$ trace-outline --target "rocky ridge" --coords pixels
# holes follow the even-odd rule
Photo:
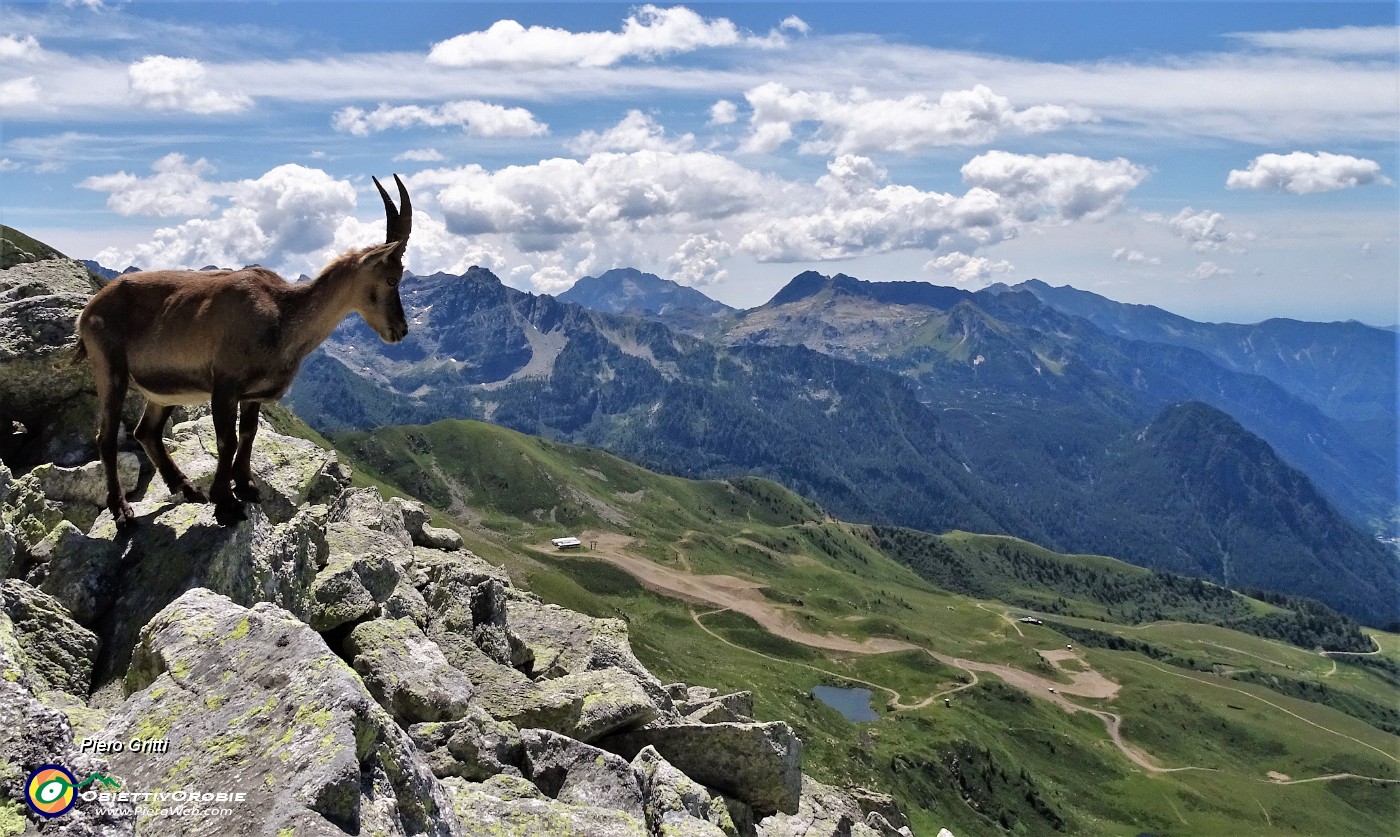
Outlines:
[[[0,798],[0,834],[29,830],[64,835],[195,834],[667,835],[908,835],[907,823],[887,795],[824,786],[801,774],[802,743],[785,722],[754,720],[750,696],[658,681],[632,653],[623,621],[593,618],[544,603],[463,546],[455,531],[433,528],[421,506],[350,485],[350,472],[334,453],[262,427],[253,466],[265,500],[236,528],[219,527],[209,506],[176,503],[156,481],[138,497],[136,531],[119,534],[103,505],[102,469],[82,456],[84,442],[51,432],[49,421],[72,421],[70,409],[34,410],[24,432],[43,438],[46,461],[21,474],[0,463]],[[57,392],[81,392],[83,370],[61,369],[62,329],[70,328],[79,292],[38,282],[26,265],[23,316],[54,324],[41,352],[9,342]],[[134,798],[82,800],[58,818],[43,820],[27,810],[25,782],[30,770],[56,762],[76,776],[106,775]],[[212,476],[214,440],[206,417],[176,425],[167,443],[196,484]],[[216,816],[171,815],[191,794],[243,793],[243,800],[204,804],[227,812]],[[149,467],[134,454],[123,454],[126,485]],[[19,334],[13,309],[0,306],[0,335]],[[124,747],[97,753],[91,742],[120,742]],[[14,359],[0,355],[0,382]],[[74,268],[68,262],[46,267],[57,275]]]

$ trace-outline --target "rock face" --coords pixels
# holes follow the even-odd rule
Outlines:
[[[40,444],[27,451],[65,451],[38,463],[2,454],[22,472],[0,467],[0,826],[25,814],[26,779],[39,765],[59,763],[103,790],[51,821],[28,814],[34,830],[69,835],[196,834],[202,835],[587,835],[591,837],[754,837],[778,810],[803,815],[801,743],[785,723],[754,723],[751,696],[660,682],[632,654],[625,623],[566,611],[516,588],[506,573],[465,549],[458,533],[432,527],[422,506],[349,486],[350,474],[334,453],[262,427],[252,464],[264,500],[237,527],[219,527],[209,506],[179,503],[156,481],[133,499],[138,525],[119,535],[106,509],[102,472],[64,442],[64,409],[86,397],[80,373],[40,394],[18,379],[50,367],[86,295],[81,285],[45,285],[46,273],[28,264],[26,272],[0,271],[0,399]],[[213,427],[207,417],[175,425],[169,443],[174,457],[197,485],[213,475]],[[228,812],[214,818],[159,813],[189,796]],[[128,488],[142,460],[123,460]]]

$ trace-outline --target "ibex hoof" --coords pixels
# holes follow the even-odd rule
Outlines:
[[[241,502],[231,500],[215,503],[215,519],[222,526],[231,526],[247,519],[247,514]]]
[[[261,502],[261,493],[257,486],[250,483],[246,485],[235,485],[234,490],[234,494],[241,502],[257,504]]]
[[[116,528],[120,531],[126,531],[135,527],[137,521],[135,512],[129,504],[123,500],[120,504],[115,504],[109,507],[112,512]]]
[[[183,496],[185,502],[205,504],[209,502],[208,498],[201,490],[188,483],[184,483],[178,489]]]

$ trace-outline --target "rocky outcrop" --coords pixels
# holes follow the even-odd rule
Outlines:
[[[635,755],[648,745],[691,778],[751,806],[757,816],[764,817],[780,812],[794,813],[798,811],[803,777],[801,771],[802,744],[787,722],[741,723],[656,725],[613,737],[604,745],[626,755]]]
[[[751,695],[660,683],[632,653],[625,622],[573,613],[516,588],[507,573],[465,549],[459,533],[433,527],[421,505],[357,487],[335,453],[261,427],[252,466],[263,499],[237,527],[219,526],[211,506],[178,502],[157,480],[132,495],[138,525],[119,534],[107,509],[102,469],[65,446],[62,407],[86,396],[81,377],[54,384],[56,402],[5,381],[51,363],[72,337],[72,319],[85,296],[81,288],[53,288],[27,274],[0,279],[0,405],[20,404],[47,462],[0,467],[0,609],[0,823],[21,817],[28,773],[41,765],[60,763],[110,796],[80,800],[58,819],[29,821],[38,832],[80,835],[181,834],[588,835],[592,837],[752,837],[781,810],[801,816],[801,743],[786,723],[754,723]],[[212,425],[207,417],[175,424],[167,444],[194,483],[206,485],[214,470]],[[214,818],[160,812],[192,801],[222,809]],[[142,459],[123,454],[123,485],[136,487]]]
[[[414,506],[348,487],[348,474],[334,454],[263,428],[254,471],[268,501],[237,528],[220,527],[207,506],[177,503],[157,486],[135,501],[139,526],[122,536],[92,499],[90,467],[0,477],[0,544],[16,544],[7,557],[11,576],[0,589],[14,693],[0,720],[27,733],[0,740],[0,792],[20,803],[26,771],[54,760],[110,775],[138,793],[171,794],[180,788],[245,794],[219,821],[161,819],[162,833],[253,834],[300,833],[469,834],[488,821],[524,834],[753,835],[752,816],[796,808],[801,745],[785,724],[753,724],[750,696],[663,685],[632,654],[625,624],[549,606],[514,586],[507,574],[464,549],[431,548],[415,533]],[[127,833],[152,827],[150,810],[129,802],[83,802],[59,820],[75,833]],[[189,474],[211,471],[212,430],[206,418],[175,426],[171,445]],[[81,739],[151,743],[159,752],[80,753]],[[686,721],[677,707],[695,715],[725,718],[720,725]]]

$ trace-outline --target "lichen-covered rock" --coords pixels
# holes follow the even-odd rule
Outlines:
[[[462,548],[463,540],[460,534],[450,529],[436,527],[429,525],[429,515],[420,504],[403,498],[395,497],[388,500],[399,512],[404,526],[414,544],[418,546],[447,551],[454,551]]]
[[[341,465],[335,452],[327,451],[308,441],[278,434],[263,420],[254,443],[251,465],[261,495],[260,508],[275,524],[290,520],[302,506],[327,502],[340,494],[349,481],[348,471]],[[217,450],[211,416],[174,425],[167,445],[179,468],[197,485],[208,487],[217,463]],[[152,498],[169,498],[169,494],[157,478],[150,493]]]
[[[616,810],[567,804],[548,799],[503,799],[482,789],[487,786],[471,784],[459,779],[447,779],[442,782],[451,792],[454,813],[462,822],[470,823],[474,834],[508,837],[645,837],[651,837],[641,819]]]
[[[6,290],[0,297],[0,425],[8,429],[12,421],[22,423],[30,432],[10,443],[6,458],[25,467],[43,461],[72,465],[89,460],[95,450],[93,431],[97,404],[88,365],[69,366],[76,320],[92,291],[84,267],[64,258],[17,265],[0,272],[0,286]]]
[[[526,729],[521,732],[524,748],[522,773],[547,796],[560,802],[617,810],[644,821],[643,798],[639,777],[625,759],[568,737],[546,730]]]
[[[0,509],[0,521],[12,532],[15,539],[16,560],[23,566],[27,562],[35,547],[47,537],[64,519],[63,510],[59,504],[48,499],[44,494],[38,479],[30,475],[24,475],[10,484],[6,499]]]
[[[803,746],[788,724],[780,722],[658,725],[607,738],[601,745],[626,757],[633,757],[649,744],[664,758],[694,780],[750,805],[759,819],[777,812],[797,813],[802,786],[801,759]]]
[[[506,801],[525,799],[544,800],[548,799],[540,789],[527,779],[522,776],[503,773],[488,778],[473,787],[478,790]]]
[[[513,724],[495,720],[477,707],[470,707],[467,716],[453,721],[415,724],[409,728],[409,733],[417,747],[424,753],[434,774],[440,778],[455,777],[481,782],[500,773],[519,775],[519,766],[523,757],[523,747],[520,732]]]
[[[122,548],[110,540],[90,537],[68,521],[61,521],[44,539],[31,548],[27,581],[55,598],[79,623],[89,627],[95,626],[100,613],[115,595],[114,584],[122,560]]]
[[[400,572],[393,559],[406,560],[404,548],[393,536],[345,522],[335,522],[327,526],[328,564],[316,577],[310,588],[311,599],[310,626],[319,631],[326,631],[341,625],[376,615],[395,588]]]
[[[19,580],[9,579],[0,584],[0,605],[11,620],[17,639],[29,664],[28,672],[35,681],[39,690],[55,690],[86,698],[90,690],[93,665],[98,646],[98,636],[76,623],[56,599]]]
[[[907,829],[909,825],[908,818],[897,802],[891,795],[862,787],[851,787],[847,792],[852,799],[866,815],[867,824],[877,827],[871,821],[872,815],[880,817],[893,830]]]
[[[26,672],[34,668],[20,644],[9,616],[0,611],[0,803],[8,804],[15,811],[26,812],[24,782],[27,772],[45,764],[60,763],[81,777],[95,771],[108,772],[113,770],[105,758],[82,752],[74,743],[71,725],[63,712],[46,705],[35,696],[41,685]],[[64,818],[62,833],[74,837],[123,837],[136,833],[132,811],[79,802]]]
[[[395,504],[385,501],[375,488],[359,488],[343,491],[331,506],[330,521],[343,522],[389,534],[398,544],[406,549],[414,545],[405,526],[404,517]]]
[[[459,644],[465,637],[495,663],[511,666],[520,665],[529,660],[524,643],[510,631],[507,621],[507,591],[511,583],[503,571],[482,561],[470,552],[445,553],[420,547],[413,551],[414,572],[421,576],[421,593],[433,616],[430,633],[440,645]]]
[[[659,715],[647,696],[629,674],[617,668],[576,674],[536,683],[522,678],[515,681],[518,685],[510,690],[485,685],[478,691],[478,703],[496,718],[510,721],[521,728],[532,727],[552,730],[585,742],[591,742],[617,731],[639,727],[656,719]],[[508,672],[514,670],[496,667]]]
[[[146,625],[125,681],[131,695],[109,721],[105,735],[113,740],[160,739],[169,742],[165,753],[117,753],[111,764],[133,790],[156,791],[188,787],[239,790],[249,794],[244,802],[230,805],[233,815],[216,820],[171,818],[160,822],[161,833],[202,835],[371,833],[452,835],[467,833],[452,813],[451,801],[405,733],[366,691],[359,678],[327,647],[321,637],[287,611],[263,602],[248,610],[211,591],[195,589],[174,601]]]
[[[393,591],[383,604],[382,608],[385,618],[394,619],[408,619],[421,629],[427,631],[432,619],[432,613],[422,596],[407,577],[401,575]]]
[[[882,837],[880,833],[866,824],[864,812],[849,794],[839,789],[825,785],[804,775],[801,782],[801,800],[797,811],[770,817],[757,824],[758,837]]]
[[[345,642],[345,651],[352,659],[353,667],[382,706],[405,725],[423,722],[455,720],[467,716],[473,691],[469,677],[451,666],[438,648],[412,621],[377,619],[360,623],[352,629]]]
[[[712,797],[707,790],[666,761],[652,746],[643,748],[631,762],[641,784],[647,825],[657,837],[720,836],[737,837],[738,832],[723,801]]]
[[[105,471],[101,462],[95,460],[79,466],[67,467],[46,463],[37,466],[28,473],[37,481],[42,494],[50,500],[60,502],[78,502],[101,508],[106,506],[106,482]],[[140,472],[140,461],[136,454],[131,452],[120,452],[117,457],[117,471],[124,487],[128,489],[134,487]]]
[[[535,596],[517,593],[511,596],[507,605],[507,618],[513,632],[525,642],[533,654],[535,675],[545,677],[555,677],[608,668],[619,668],[631,674],[663,716],[673,717],[673,701],[665,686],[643,666],[631,651],[626,624],[617,619],[598,619],[553,605],[542,604]]]

